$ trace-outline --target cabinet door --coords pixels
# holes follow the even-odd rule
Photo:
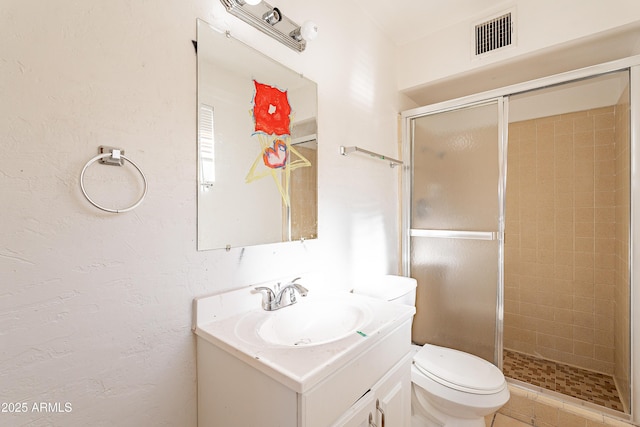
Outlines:
[[[379,427],[409,427],[411,415],[411,354],[400,361],[373,389],[376,398],[375,413],[375,424]]]
[[[342,416],[330,427],[367,427],[374,426],[373,422],[375,415],[376,408],[372,391],[370,390],[360,399]]]

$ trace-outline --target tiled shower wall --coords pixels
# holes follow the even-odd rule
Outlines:
[[[616,247],[624,244],[616,240],[616,151],[615,146],[616,106],[513,123],[509,127],[508,170],[506,200],[505,258],[505,313],[504,344],[506,348],[614,375],[615,357],[614,342],[616,265],[620,263],[616,255]]]

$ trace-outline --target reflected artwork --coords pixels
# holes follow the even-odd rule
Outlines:
[[[266,177],[271,176],[286,206],[289,206],[289,184],[291,171],[298,168],[311,166],[311,162],[292,146],[290,124],[292,120],[292,109],[287,95],[287,91],[253,80],[255,90],[253,100],[253,107],[251,111],[255,124],[252,136],[257,136],[260,146],[260,152],[253,163],[245,179],[247,183]]]

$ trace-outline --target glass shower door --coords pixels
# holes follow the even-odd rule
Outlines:
[[[503,208],[502,199],[504,168],[501,126],[503,101],[499,99],[488,103],[418,117],[411,119],[412,160],[411,211],[409,242],[410,257],[409,261],[410,275],[418,280],[417,299],[413,330],[413,341],[420,344],[429,343],[456,349],[477,355],[501,367],[501,309],[502,254],[501,245]]]

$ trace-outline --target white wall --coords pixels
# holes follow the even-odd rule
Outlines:
[[[636,0],[585,1],[581,0],[506,0],[482,14],[431,34],[425,38],[405,44],[398,49],[398,87],[403,90],[449,78],[456,75],[529,56],[540,51],[588,38],[598,34],[617,30],[640,20],[640,3]],[[512,8],[515,13],[516,37],[516,46],[491,53],[482,57],[473,57],[472,27],[486,18],[492,18],[496,14]],[[584,53],[575,53],[559,60],[568,62],[585,62],[579,56]],[[589,55],[606,57],[606,53],[591,51]],[[534,66],[550,68],[542,61]],[[640,48],[637,38],[631,41],[636,44],[635,49]]]
[[[397,155],[396,113],[406,107],[397,100],[394,71],[391,66],[392,46],[370,23],[358,16],[350,3],[337,0],[281,1],[278,7],[295,20],[315,19],[321,36],[300,55],[225,14],[219,1],[65,0],[3,0],[0,14],[0,186],[2,201],[0,228],[0,402],[27,402],[27,414],[0,413],[0,425],[63,426],[196,426],[195,341],[190,329],[192,297],[282,276],[292,277],[304,271],[322,271],[325,286],[346,287],[355,275],[367,270],[393,273],[397,264],[397,171],[365,156],[340,157],[338,145],[358,145],[393,156]],[[319,86],[319,241],[201,252],[196,252],[196,57],[190,41],[196,37],[196,17],[211,21],[215,15],[224,15],[240,38],[316,81]],[[143,204],[133,212],[117,215],[100,212],[83,199],[78,180],[81,169],[101,144],[121,146],[141,166],[149,181],[149,193]],[[71,413],[31,413],[33,403],[71,403]],[[135,174],[123,180],[134,186]]]

